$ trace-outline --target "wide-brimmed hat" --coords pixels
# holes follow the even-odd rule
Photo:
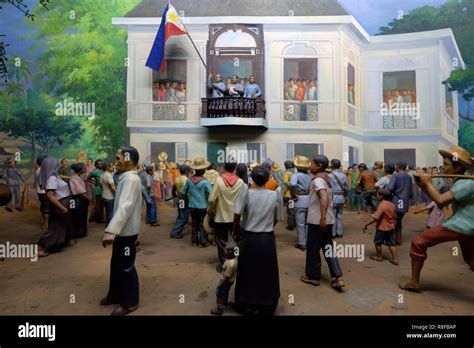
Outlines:
[[[162,152],[158,155],[158,159],[161,161],[167,161],[165,160],[169,157],[168,156],[166,152]]]
[[[159,169],[162,170],[166,169],[166,165],[162,162],[160,162],[159,165]]]
[[[280,164],[279,164],[275,162],[271,165],[271,167],[272,171],[277,172],[281,170],[281,168]]]
[[[192,162],[191,160],[185,160],[184,164],[188,166],[190,166]]]
[[[192,169],[197,170],[205,169],[209,167],[210,166],[210,162],[203,158],[196,158],[190,166]]]
[[[469,152],[463,148],[458,146],[452,146],[447,150],[439,150],[440,155],[444,157],[448,157],[452,159],[453,161],[458,162],[464,167],[467,168],[474,168],[474,160]]]
[[[258,161],[255,160],[251,162],[249,166],[250,170],[252,170],[256,167],[260,165],[259,164]]]
[[[172,169],[176,169],[177,168],[177,164],[173,162],[170,162],[168,163],[170,168]]]
[[[294,164],[297,169],[301,169],[308,170],[311,164],[311,160],[308,157],[297,155],[294,160]]]

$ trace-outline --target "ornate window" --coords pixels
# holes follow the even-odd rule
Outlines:
[[[383,103],[381,106],[381,113],[383,117],[383,128],[389,129],[412,128],[417,128],[416,120],[419,118],[419,111],[416,93],[416,75],[415,71],[398,71],[394,72],[383,72]]]

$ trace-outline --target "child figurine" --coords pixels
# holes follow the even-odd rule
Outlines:
[[[216,315],[222,315],[223,313],[224,306],[228,306],[228,298],[230,290],[236,278],[237,270],[238,259],[236,255],[237,245],[234,241],[231,241],[226,244],[225,256],[226,260],[224,263],[222,268],[221,279],[218,286],[216,290],[216,304],[217,304],[216,308],[211,309],[211,314]]]
[[[376,255],[370,257],[370,259],[381,262],[383,261],[382,252],[382,244],[386,244],[389,248],[391,255],[390,263],[394,265],[398,265],[397,254],[395,243],[395,236],[394,231],[396,223],[396,210],[395,205],[391,202],[392,196],[391,192],[386,189],[379,189],[377,193],[377,198],[380,203],[376,211],[372,216],[371,220],[364,226],[364,234],[366,231],[368,226],[373,223],[377,222],[374,242],[376,250]]]
[[[443,208],[439,208],[434,201],[432,201],[424,208],[414,212],[414,214],[418,214],[428,210],[429,214],[428,219],[426,223],[426,228],[433,228],[439,225],[443,222],[444,218],[444,206]],[[448,191],[446,188],[442,188],[440,191],[441,195],[442,194]]]

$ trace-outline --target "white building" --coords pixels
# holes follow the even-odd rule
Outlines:
[[[441,160],[437,150],[458,143],[458,110],[456,93],[448,92],[442,83],[454,68],[465,67],[451,29],[383,36],[370,36],[359,23],[334,0],[282,0],[198,1],[175,0],[171,3],[179,11],[183,21],[208,67],[207,72],[187,35],[171,37],[166,46],[167,76],[159,76],[145,65],[159,26],[167,0],[145,0],[123,18],[113,18],[113,24],[127,29],[129,62],[127,87],[128,125],[132,145],[138,148],[144,160],[157,162],[157,153],[168,152],[168,161],[182,162],[202,155],[215,162],[218,149],[250,150],[261,160],[268,157],[280,163],[298,154],[311,155],[322,152],[330,158],[340,158],[345,166],[365,161],[370,167],[375,160],[394,161],[404,159],[410,164],[421,166],[441,165]],[[239,79],[254,73],[263,92],[266,114],[257,113],[256,117],[210,117],[207,108],[207,77],[210,72],[220,73],[229,79],[231,74],[240,74]],[[186,100],[176,104],[174,97],[165,97],[171,89],[163,89],[161,98],[153,87],[155,81],[177,80],[185,82]],[[317,82],[317,98],[306,97],[302,102],[291,98],[299,92],[289,87],[288,78]],[[390,99],[414,103],[416,113],[397,115],[395,110],[382,109],[382,104]],[[349,85],[353,85],[353,94],[348,93]],[[305,90],[300,86],[300,97]]]

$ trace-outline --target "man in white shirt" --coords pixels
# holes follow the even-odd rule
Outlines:
[[[335,220],[334,212],[332,208],[333,190],[329,176],[324,172],[329,164],[328,158],[323,155],[316,155],[311,162],[310,171],[315,176],[310,185],[310,189],[307,220],[308,226],[305,273],[300,278],[303,282],[317,286],[320,284],[321,272],[321,260],[320,251],[323,247],[323,252],[332,278],[331,287],[339,290],[345,285],[342,279],[342,273],[337,258],[333,249],[332,230]]]
[[[114,170],[114,162],[104,161],[104,166],[105,170],[103,175],[101,177],[102,197],[106,213],[106,227],[107,227],[113,215],[114,203],[114,195],[116,189],[112,174]]]
[[[136,253],[136,241],[140,230],[141,214],[141,203],[142,197],[141,182],[136,170],[139,158],[139,152],[132,146],[119,149],[116,154],[116,169],[121,173],[115,196],[113,217],[106,228],[102,243],[104,247],[113,243],[113,248],[110,269],[110,282],[108,294],[99,304],[104,305],[121,304],[110,314],[115,316],[128,314],[138,308],[139,300],[139,286],[138,275],[134,265]]]

